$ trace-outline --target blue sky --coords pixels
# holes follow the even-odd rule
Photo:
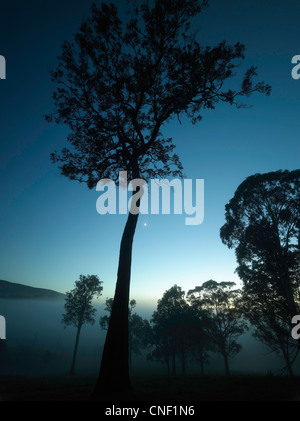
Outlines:
[[[195,23],[203,44],[214,45],[224,39],[231,43],[239,41],[246,45],[246,59],[241,71],[252,65],[258,66],[259,78],[272,86],[272,96],[253,95],[248,101],[252,108],[238,109],[222,104],[215,111],[205,112],[202,120],[196,127],[184,119],[181,126],[176,120],[165,127],[165,133],[174,139],[187,178],[200,178],[205,180],[205,220],[200,226],[186,226],[184,222],[185,215],[141,215],[134,242],[132,272],[131,295],[141,305],[154,305],[166,289],[177,283],[186,291],[209,279],[218,281],[231,280],[238,282],[234,252],[221,243],[219,231],[224,222],[224,208],[241,182],[250,174],[286,169],[291,170],[299,168],[299,113],[300,81],[291,79],[292,57],[300,52],[299,2],[295,0],[282,1],[256,0],[227,1],[211,0],[210,6]],[[52,110],[51,94],[54,88],[50,81],[48,69],[54,67],[63,41],[72,38],[82,20],[88,15],[91,2],[62,0],[58,1],[17,0],[1,6],[0,27],[0,52],[7,60],[7,80],[0,80],[0,186],[1,190],[0,217],[1,234],[0,279],[64,292],[71,289],[80,274],[97,274],[103,282],[103,299],[113,295],[116,278],[119,246],[126,216],[109,215],[101,216],[96,212],[96,201],[100,193],[61,177],[49,158],[50,153],[65,146],[67,128],[47,124],[42,116]]]

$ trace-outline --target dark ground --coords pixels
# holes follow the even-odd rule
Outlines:
[[[300,401],[300,377],[293,378],[272,376],[232,376],[228,377],[222,376],[199,376],[195,375],[177,376],[164,376],[142,376],[132,377],[132,382],[134,389],[130,396],[118,397],[117,401],[158,402],[162,403],[169,402],[240,401]],[[72,377],[66,376],[24,377],[0,377],[0,401],[89,401],[96,379],[95,377],[77,376]],[[103,396],[101,400],[113,402],[117,397],[109,399]]]

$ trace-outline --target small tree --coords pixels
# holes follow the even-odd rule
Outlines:
[[[103,288],[101,285],[102,283],[96,275],[80,275],[79,280],[76,281],[74,289],[66,293],[65,312],[62,317],[62,324],[65,326],[75,326],[77,330],[75,345],[72,361],[70,372],[70,376],[75,373],[75,364],[81,328],[86,323],[94,324],[94,317],[96,310],[92,305],[92,300],[96,295],[97,299],[101,295]]]

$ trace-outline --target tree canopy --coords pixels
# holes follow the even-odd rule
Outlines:
[[[239,90],[227,87],[225,82],[232,78],[244,58],[245,48],[240,42],[232,46],[223,41],[214,47],[201,46],[194,33],[190,30],[191,19],[200,13],[209,3],[204,0],[161,0],[153,2],[147,1],[131,2],[131,11],[127,20],[121,20],[117,6],[112,3],[103,3],[99,6],[93,5],[90,17],[86,19],[72,41],[64,41],[57,68],[50,73],[57,87],[53,95],[55,110],[47,116],[47,120],[68,125],[70,132],[67,139],[71,147],[52,153],[52,160],[58,164],[62,174],[72,179],[87,183],[88,187],[93,188],[100,179],[107,178],[117,180],[119,170],[127,170],[129,178],[137,178],[140,174],[144,178],[174,176],[181,175],[182,167],[171,139],[162,134],[162,127],[172,118],[185,114],[194,123],[200,120],[203,109],[214,109],[219,102],[240,105],[240,98],[250,96],[254,91],[270,95],[270,87],[262,82],[253,82],[258,73],[255,67],[250,67],[243,76]]]
[[[102,282],[97,275],[80,275],[79,280],[76,281],[74,289],[66,293],[65,310],[62,319],[62,323],[66,326],[72,325],[76,327],[81,327],[85,323],[89,323],[93,324],[95,321],[94,317],[96,310],[92,304],[92,299],[101,295],[103,289]]]
[[[300,170],[293,171],[280,171],[254,175],[247,178],[238,188],[234,196],[226,206],[226,221],[220,232],[222,241],[229,247],[234,247],[238,264],[237,273],[244,283],[245,289],[252,293],[264,294],[265,290],[274,289],[278,297],[284,297],[287,303],[291,317],[298,313],[296,298],[299,294],[300,235]]]

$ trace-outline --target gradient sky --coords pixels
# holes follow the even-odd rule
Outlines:
[[[300,82],[291,78],[291,58],[300,52],[300,3],[296,0],[211,0],[209,9],[203,12],[195,24],[203,44],[214,45],[224,39],[230,43],[241,42],[246,45],[246,59],[242,69],[254,65],[258,66],[259,78],[272,86],[272,96],[253,95],[248,101],[251,108],[237,109],[225,104],[212,111],[204,113],[202,122],[195,126],[184,120],[182,125],[175,121],[166,126],[165,133],[173,138],[184,166],[186,178],[205,178],[205,222],[198,226],[185,226],[184,221],[185,215],[144,215],[140,218],[134,242],[131,295],[140,304],[155,304],[164,291],[176,283],[186,291],[209,279],[238,282],[234,252],[221,243],[219,231],[224,222],[224,208],[238,186],[246,177],[255,173],[299,168],[299,114]],[[126,217],[112,215],[100,216],[96,211],[96,203],[99,193],[80,184],[61,177],[49,158],[50,153],[65,146],[66,128],[46,123],[43,116],[52,110],[51,94],[54,88],[49,77],[49,68],[55,66],[62,42],[66,39],[70,40],[82,21],[89,13],[91,1],[67,0],[14,0],[0,6],[0,52],[7,60],[7,80],[0,80],[0,185],[1,189],[0,218],[1,234],[0,279],[65,292],[73,287],[80,274],[97,274],[103,282],[103,299],[113,295],[116,279],[119,245]]]

